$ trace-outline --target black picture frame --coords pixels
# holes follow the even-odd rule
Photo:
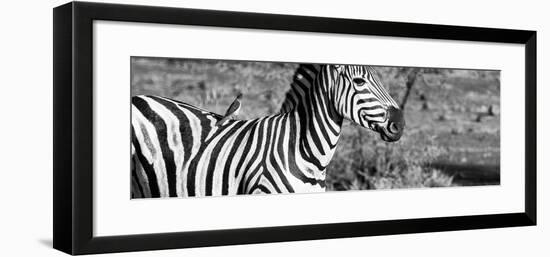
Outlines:
[[[53,126],[54,154],[54,196],[53,247],[69,254],[85,254],[225,245],[367,236],[444,231],[536,225],[536,31],[438,25],[283,15],[126,5],[73,2],[54,8],[54,122]],[[224,27],[349,34],[485,42],[515,43],[525,45],[525,108],[525,211],[516,213],[378,221],[238,229],[97,237],[93,236],[93,61],[93,43],[92,24],[93,20],[101,20]]]

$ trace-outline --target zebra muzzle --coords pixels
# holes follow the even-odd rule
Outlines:
[[[399,133],[399,129],[396,124],[395,122],[390,122],[390,123],[388,127],[388,131],[394,134]]]
[[[399,140],[403,132],[405,126],[405,122],[404,117],[402,110],[392,107],[388,108],[388,119],[384,122],[375,124],[375,131],[379,132],[383,140],[389,142],[393,142]]]

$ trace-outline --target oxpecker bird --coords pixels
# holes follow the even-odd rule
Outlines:
[[[217,122],[215,126],[219,126],[226,122],[228,120],[235,119],[239,112],[241,105],[240,98],[241,100],[242,94],[241,92],[235,99],[231,105],[230,105],[222,119]]]

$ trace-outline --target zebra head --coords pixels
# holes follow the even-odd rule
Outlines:
[[[368,66],[348,65],[330,65],[333,70],[333,87],[335,99],[333,99],[336,111],[343,117],[356,123],[379,133],[384,141],[392,142],[399,140],[403,132],[405,125],[404,115],[397,103],[393,100],[377,77],[377,73],[373,68]]]

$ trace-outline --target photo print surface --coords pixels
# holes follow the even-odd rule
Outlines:
[[[206,196],[324,192],[333,191],[500,185],[500,71],[413,67],[386,67],[374,65],[291,63],[144,57],[131,57],[131,198],[201,197]]]

